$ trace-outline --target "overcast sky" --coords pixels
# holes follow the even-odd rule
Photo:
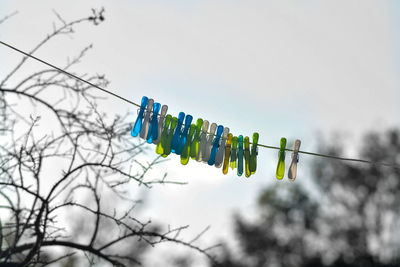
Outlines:
[[[36,55],[57,65],[65,63],[67,57],[76,54],[85,46],[93,42],[94,48],[76,70],[85,73],[104,73],[111,80],[110,89],[136,102],[144,95],[154,98],[158,102],[169,105],[169,113],[176,116],[180,111],[230,127],[232,134],[252,135],[254,131],[259,131],[261,143],[278,146],[281,137],[285,135],[291,143],[297,138],[302,139],[302,150],[314,150],[317,133],[327,137],[333,132],[342,133],[348,143],[357,143],[363,132],[370,130],[381,130],[400,125],[399,35],[400,9],[396,1],[278,1],[177,1],[81,1],[7,1],[0,2],[0,17],[18,10],[19,14],[0,27],[0,39],[27,51],[50,30],[55,19],[53,9],[69,20],[88,15],[91,8],[104,6],[106,21],[98,27],[83,25],[76,28],[76,33],[72,38],[63,37],[40,50]],[[190,182],[186,187],[162,187],[152,190],[143,216],[163,220],[166,224],[177,225],[191,224],[192,234],[211,224],[212,229],[203,244],[210,243],[218,237],[229,236],[230,216],[233,211],[246,211],[252,217],[256,197],[264,185],[278,182],[274,177],[277,161],[277,152],[260,148],[257,173],[249,179],[239,178],[234,174],[222,175],[221,170],[195,162],[181,167],[178,156],[171,156],[170,160],[154,172],[167,171],[172,179]],[[19,56],[5,47],[0,47],[0,76],[6,72]],[[136,110],[133,106],[111,97],[103,109],[113,114]],[[307,183],[307,171],[310,158],[305,156],[300,158],[298,183]],[[350,156],[355,147],[348,146]],[[285,162],[290,165],[290,154]],[[31,68],[42,66],[32,63]]]

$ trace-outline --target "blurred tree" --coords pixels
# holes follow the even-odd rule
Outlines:
[[[149,188],[156,184],[178,183],[166,180],[166,175],[153,179],[148,178],[148,169],[160,162],[158,158],[148,164],[136,159],[144,150],[143,144],[130,137],[130,123],[126,121],[126,116],[110,116],[110,112],[103,112],[97,107],[101,100],[99,91],[52,68],[38,69],[26,64],[29,58],[24,56],[0,81],[0,217],[0,266],[42,266],[55,263],[74,266],[87,259],[90,265],[107,262],[115,266],[132,266],[140,264],[141,257],[146,249],[162,242],[168,242],[189,247],[210,257],[209,253],[193,244],[196,240],[185,242],[179,235],[187,226],[165,229],[149,221],[143,221],[138,218],[137,207],[140,202],[140,196],[132,197],[134,185]],[[104,21],[103,10],[93,10],[90,16],[68,22],[56,13],[58,21],[53,24],[53,30],[28,53],[34,54],[47,43],[61,36],[71,35],[78,24],[87,23],[98,25]],[[92,46],[90,45],[76,57],[68,60],[63,69],[71,72]],[[87,75],[79,75],[99,86],[107,86],[108,82],[103,75]],[[0,20],[0,25],[4,21],[10,17]]]
[[[249,221],[239,215],[234,216],[235,234],[239,244],[238,253],[233,253],[226,244],[221,256],[219,264],[210,264],[214,266],[250,266],[304,267],[325,266],[348,267],[378,267],[400,266],[400,170],[395,168],[370,165],[354,164],[348,162],[323,159],[316,159],[313,165],[313,176],[314,188],[306,190],[301,185],[301,178],[294,183],[279,183],[264,190],[258,200],[259,218],[255,221]],[[362,142],[363,146],[360,152],[361,157],[376,161],[395,162],[400,165],[400,131],[392,130],[382,134],[374,133],[368,134]],[[337,155],[342,151],[337,147],[332,147],[322,151],[329,154]]]

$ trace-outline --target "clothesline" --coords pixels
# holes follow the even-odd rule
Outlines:
[[[32,55],[17,48],[16,47],[2,41],[0,41],[0,45],[1,44],[27,57],[31,58],[59,71],[64,74],[89,85],[95,88],[122,100],[139,108],[140,108],[140,105],[128,99],[113,92],[103,88],[93,83],[60,68],[46,61]],[[383,162],[377,162],[363,159],[351,158],[344,157],[324,154],[299,150],[298,153],[332,159],[337,160],[356,162],[370,164],[374,165],[378,165],[400,169],[400,165]],[[271,149],[280,150],[280,147],[273,146],[261,144],[257,145],[264,148]],[[285,151],[293,151],[293,149],[285,148]]]

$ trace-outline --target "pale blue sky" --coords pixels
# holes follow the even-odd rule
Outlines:
[[[176,114],[181,111],[229,127],[234,134],[252,135],[254,131],[260,132],[260,143],[278,145],[281,136],[286,136],[291,143],[297,138],[302,139],[302,150],[313,150],[318,133],[327,136],[333,132],[341,132],[349,144],[356,143],[363,132],[370,129],[379,130],[400,125],[399,41],[400,5],[395,1],[172,1],[48,1],[1,1],[1,17],[17,9],[20,13],[0,28],[0,38],[26,51],[51,29],[51,22],[55,20],[51,9],[56,10],[68,20],[87,15],[91,7],[106,7],[106,22],[97,27],[79,26],[73,38],[64,37],[40,50],[36,55],[59,65],[63,64],[68,56],[74,55],[85,45],[93,42],[94,48],[76,70],[82,72],[106,74],[111,81],[110,89],[136,102],[144,95],[169,106],[169,113]],[[274,177],[277,160],[277,151],[260,149],[257,173],[248,180],[232,175],[223,176],[220,170],[194,162],[182,167],[177,156],[170,156],[171,160],[154,172],[167,171],[174,178],[190,183],[184,187],[163,187],[155,189],[150,195],[145,215],[174,225],[191,224],[194,233],[211,224],[213,228],[203,244],[211,243],[218,236],[227,236],[231,213],[235,210],[247,211],[252,217],[255,198],[264,185],[277,182]],[[111,97],[104,109],[111,113],[122,113],[135,108]],[[1,75],[17,57],[11,50],[0,47]],[[300,160],[299,178],[295,182],[307,184],[307,167],[311,158],[303,156]],[[350,155],[355,148],[349,146]],[[286,165],[291,162],[288,154]],[[32,68],[41,66],[33,63]]]

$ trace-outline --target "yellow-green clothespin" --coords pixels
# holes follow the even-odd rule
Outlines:
[[[174,134],[175,128],[176,128],[178,123],[178,119],[177,117],[173,117],[171,121],[170,127],[169,127],[167,136],[166,141],[163,145],[163,149],[164,151],[162,155],[162,157],[166,157],[171,153],[172,147],[172,142]]]
[[[197,119],[195,131],[192,143],[191,142],[190,153],[190,157],[194,160],[195,160],[198,154],[201,130],[203,124],[203,120],[200,118],[198,119]]]
[[[280,180],[284,177],[285,167],[285,156],[286,142],[287,142],[286,138],[282,137],[280,141],[279,159],[278,162],[276,173],[276,178]]]
[[[250,151],[249,138],[247,135],[244,140],[244,149],[245,167],[245,175],[246,177],[250,177],[251,174],[249,166],[250,164]]]
[[[238,141],[238,137],[235,136],[234,138],[233,136],[232,147],[230,159],[230,166],[232,170],[236,168],[237,162],[237,153]]]
[[[230,133],[229,132],[228,137],[225,146],[225,155],[223,165],[223,174],[227,174],[229,166],[229,162],[230,158],[231,148],[233,135]]]
[[[169,113],[165,118],[165,123],[163,127],[159,141],[156,147],[156,153],[160,155],[164,154],[164,147],[167,141],[168,134],[169,130],[170,122],[171,124],[172,117]]]

